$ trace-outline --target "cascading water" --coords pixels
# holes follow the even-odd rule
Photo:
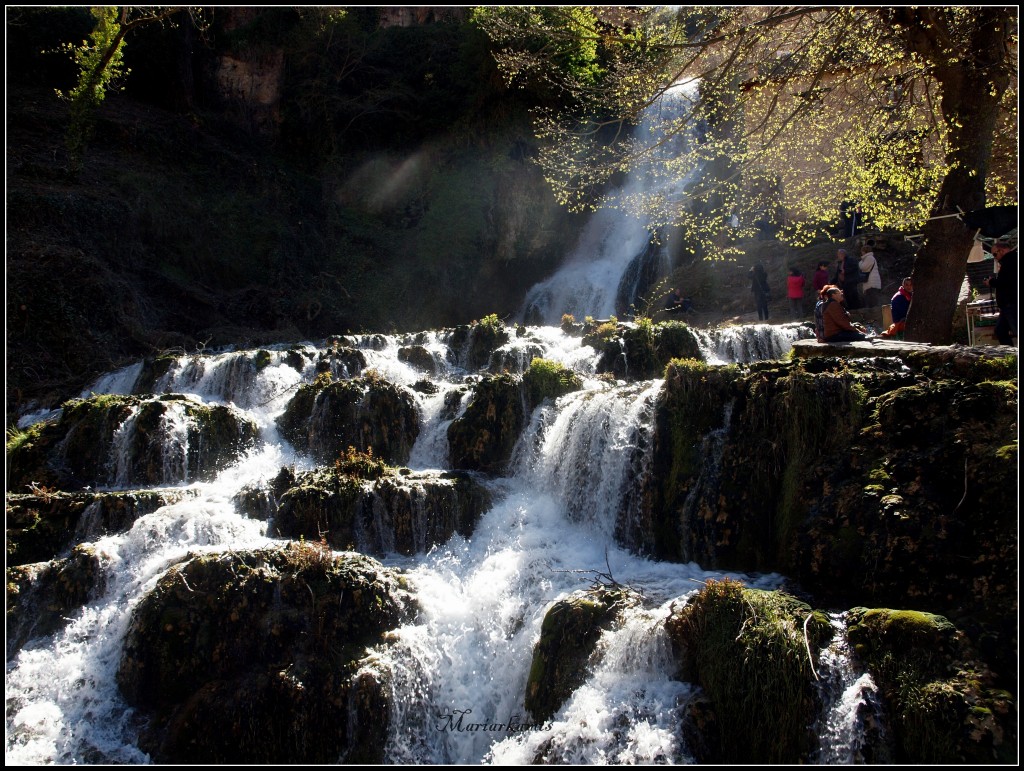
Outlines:
[[[663,625],[669,602],[692,593],[715,574],[690,564],[656,562],[634,555],[614,537],[618,523],[629,518],[644,475],[652,406],[662,381],[614,384],[595,376],[596,352],[553,327],[531,327],[503,347],[502,361],[525,360],[516,349],[527,349],[575,369],[585,388],[537,407],[523,432],[506,476],[488,481],[493,502],[468,538],[458,535],[424,553],[386,556],[384,563],[404,570],[422,610],[414,623],[396,629],[389,647],[373,652],[394,692],[385,760],[395,763],[526,763],[539,759],[562,763],[659,763],[691,760],[678,726],[693,686],[676,680]],[[180,358],[159,382],[159,388],[188,393],[194,400],[237,405],[260,426],[260,444],[209,482],[179,480],[178,489],[189,493],[137,519],[127,531],[96,537],[94,544],[104,574],[92,599],[56,633],[32,640],[8,660],[6,681],[7,763],[151,763],[137,743],[142,721],[121,696],[114,677],[132,610],[172,564],[193,553],[246,549],[282,543],[269,537],[268,523],[247,518],[234,502],[240,489],[273,479],[285,465],[302,472],[315,465],[284,442],[275,425],[299,384],[316,377],[314,355],[327,354],[328,346]],[[556,602],[601,576],[643,592],[643,607],[630,608],[617,628],[604,634],[597,647],[592,674],[550,720],[532,726],[523,702],[533,649],[546,611]],[[357,339],[367,367],[415,394],[423,426],[410,457],[413,471],[446,467],[444,429],[461,409],[455,397],[471,375],[436,332],[411,338],[375,336]],[[401,359],[413,343],[435,351],[434,391],[412,389],[425,375]],[[771,574],[736,577],[759,588],[778,588],[783,578]],[[130,370],[103,383],[130,391],[141,372]],[[792,337],[779,326],[775,345],[784,350]]]
[[[819,690],[822,695],[823,709],[818,728],[819,748],[815,762],[825,764],[881,763],[886,761],[886,737],[881,715],[878,689],[869,673],[856,671],[851,661],[845,622],[841,614],[831,614],[830,622],[835,632],[832,642],[820,655]],[[865,758],[865,751],[870,747],[874,757]]]
[[[608,196],[616,205],[600,208],[588,220],[575,247],[555,274],[534,286],[527,294],[520,315],[524,323],[553,325],[559,323],[563,314],[571,314],[579,321],[588,316],[601,320],[617,314],[621,317],[629,313],[631,308],[656,281],[669,273],[672,267],[661,232],[644,217],[629,213],[653,198],[668,200],[695,178],[700,169],[695,169],[683,178],[662,179],[647,163],[633,164],[623,185]],[[653,145],[660,144],[667,153],[674,143],[688,141],[685,132],[672,139],[657,135],[669,121],[664,114],[684,116],[692,100],[687,87],[677,87],[664,95],[647,109],[635,134],[641,143]]]

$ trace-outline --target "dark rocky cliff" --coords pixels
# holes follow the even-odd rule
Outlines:
[[[8,55],[7,161],[8,419],[30,405],[53,406],[123,360],[165,351],[312,339],[349,331],[402,331],[463,323],[490,313],[511,314],[530,285],[549,273],[570,246],[578,226],[558,207],[531,158],[533,145],[523,98],[508,93],[495,73],[484,38],[459,15],[412,8],[400,19],[356,7],[326,34],[322,19],[291,9],[212,9],[203,32],[184,13],[174,28],[142,28],[127,39],[124,91],[110,94],[97,112],[95,133],[77,170],[65,150],[68,108],[53,92],[71,86],[74,73],[65,54],[51,53],[62,42],[83,40],[91,23],[84,7],[8,13],[8,31],[17,38]]]

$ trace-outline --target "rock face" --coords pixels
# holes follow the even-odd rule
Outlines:
[[[271,522],[271,532],[280,537],[319,540],[322,536],[334,549],[355,549],[378,557],[395,552],[407,555],[422,553],[445,542],[456,533],[468,537],[479,518],[491,504],[487,490],[469,474],[457,472],[415,472],[391,470],[377,479],[362,479],[335,469],[318,470],[299,475],[280,497],[280,505]]]
[[[681,678],[699,685],[702,690],[689,706],[684,731],[698,763],[815,763],[817,747],[812,729],[822,712],[821,690],[815,687],[821,651],[834,635],[827,616],[785,592],[752,590],[730,579],[710,582],[692,597],[676,602],[665,624],[677,650]],[[992,686],[991,674],[980,664],[964,634],[941,616],[916,611],[856,608],[845,613],[855,666],[871,675],[880,688],[886,720],[886,741],[865,746],[867,762],[928,763],[1008,763],[1016,758],[1016,718],[1011,695]]]
[[[93,493],[70,493],[58,491],[45,491],[35,494],[8,494],[6,498],[6,523],[7,565],[14,565],[51,560],[80,540],[92,540],[103,535],[124,531],[139,517],[165,505],[184,499],[195,491],[170,490],[141,490]]]
[[[1015,699],[1010,693],[993,687],[991,675],[979,661],[963,633],[959,631],[944,617],[928,613],[904,610],[855,608],[849,612],[849,638],[857,657],[875,677],[889,706],[890,728],[895,740],[896,762],[993,764],[1016,763],[1017,714]]]
[[[67,557],[50,561],[8,567],[6,573],[6,650],[9,657],[19,650],[31,639],[51,634],[64,625],[67,617],[83,606],[100,587],[100,557],[90,545],[80,545],[75,547]]]
[[[839,359],[826,357],[718,368],[681,360],[670,365],[658,414],[650,489],[646,492],[640,548],[661,558],[696,561],[706,568],[777,571],[795,578],[821,601],[841,607],[862,604],[928,608],[944,614],[968,633],[1007,684],[1016,678],[1015,655],[991,643],[1011,631],[1016,613],[1016,410],[1015,360],[991,359],[968,366],[938,354],[916,359]]]
[[[170,569],[134,610],[117,677],[125,698],[154,719],[145,741],[156,763],[194,763],[380,763],[388,719],[388,692],[372,663],[363,660],[371,647],[385,642],[386,632],[411,619],[415,610],[402,577],[368,557],[352,554],[336,556],[317,543],[292,543],[283,548],[193,556]]]
[[[59,420],[52,424],[37,424],[18,445],[8,448],[10,484],[14,490],[34,483],[66,489],[112,485],[121,486],[148,486],[210,479],[254,444],[258,434],[256,423],[231,406],[202,404],[183,396],[171,394],[152,398],[110,395],[68,401],[64,406]]]
[[[526,410],[521,378],[511,375],[488,376],[475,385],[471,400],[462,416],[455,419],[448,428],[449,462],[453,468],[499,474],[504,471],[510,459],[516,442],[524,426]]]

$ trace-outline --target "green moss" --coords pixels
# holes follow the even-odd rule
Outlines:
[[[1018,456],[1018,445],[1016,441],[1014,443],[1000,447],[996,451],[996,457],[999,461],[1016,465]]]
[[[538,357],[533,359],[527,371],[523,377],[523,383],[530,406],[535,407],[545,399],[556,399],[564,394],[579,390],[582,386],[582,379],[574,372],[560,363]]]
[[[31,446],[37,441],[44,431],[46,424],[39,422],[23,430],[12,427],[7,428],[6,441],[6,453],[9,455]]]
[[[744,588],[738,581],[710,581],[680,610],[672,615],[666,625],[679,650],[683,677],[702,686],[715,709],[718,734],[715,742],[717,760],[726,763],[795,763],[805,759],[814,746],[810,729],[815,711],[812,665],[806,648],[819,649],[832,633],[826,616],[786,594]],[[805,620],[808,637],[804,636]]]
[[[892,715],[892,726],[900,759],[914,763],[973,763],[1006,760],[1016,755],[1013,745],[1015,740],[1014,711],[1008,704],[1003,692],[988,687],[989,675],[986,668],[975,661],[966,640],[951,622],[943,616],[914,610],[871,609],[855,608],[848,612],[848,635],[855,652],[876,678]]]
[[[263,369],[271,363],[272,359],[270,352],[262,349],[255,354],[254,363],[258,371]]]
[[[594,651],[602,630],[614,619],[618,608],[634,599],[626,589],[604,587],[574,594],[553,604],[544,617],[539,640],[535,647],[528,680],[524,705],[535,721],[543,722],[551,718],[564,702],[586,679],[587,663]]]

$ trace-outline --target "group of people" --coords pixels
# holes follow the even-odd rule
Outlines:
[[[881,275],[877,260],[874,254],[874,240],[868,240],[860,249],[860,258],[856,258],[845,249],[839,248],[831,277],[831,283],[842,288],[846,299],[846,307],[850,310],[866,307],[874,307],[878,305],[882,286]],[[863,286],[863,298],[860,292]]]
[[[877,307],[882,286],[880,270],[874,252],[874,242],[870,239],[861,247],[859,260],[840,247],[830,272],[828,261],[819,261],[812,278],[812,285],[818,299],[814,309],[816,336],[819,342],[842,342],[868,339],[868,330],[852,321],[849,311],[864,307]],[[1018,332],[1017,301],[1017,249],[1008,239],[998,239],[992,247],[992,253],[999,266],[998,273],[986,280],[986,284],[996,291],[996,302],[1000,312],[995,331],[1000,344],[1011,345]],[[890,299],[891,325],[878,336],[891,339],[903,333],[913,297],[913,280],[909,276],[902,279],[900,287]],[[766,269],[760,261],[748,270],[759,321],[768,321],[771,291]],[[801,320],[804,316],[805,279],[798,267],[791,267],[787,282],[787,294],[792,320]],[[671,290],[664,307],[669,311],[685,312],[694,310],[693,304],[678,288]]]
[[[880,270],[874,252],[874,240],[869,240],[862,246],[860,259],[855,258],[842,248],[838,249],[835,263],[830,274],[828,261],[820,261],[812,278],[814,295],[820,297],[824,287],[830,284],[843,290],[845,308],[851,310],[863,307],[877,307],[882,287]],[[762,263],[758,262],[749,271],[752,291],[759,320],[768,320],[771,292],[766,271]],[[793,266],[787,278],[787,297],[792,320],[797,321],[805,317],[804,302],[806,280],[799,268]],[[860,293],[863,287],[863,299]]]
[[[863,326],[852,321],[846,302],[846,296],[842,287],[832,284],[825,284],[819,292],[819,299],[815,307],[815,325],[816,337],[819,342],[848,342],[869,339],[869,334]],[[887,329],[880,334],[881,338],[893,338],[903,332],[913,295],[913,282],[911,277],[904,277],[900,287],[890,300],[892,315],[892,322]]]

